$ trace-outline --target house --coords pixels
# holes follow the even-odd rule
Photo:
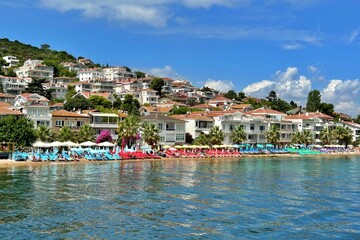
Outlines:
[[[131,95],[136,99],[138,100],[141,105],[147,104],[152,105],[156,105],[158,102],[159,97],[156,91],[149,88],[147,89],[142,89],[139,91],[127,91],[119,93],[116,93],[118,97],[122,100],[124,100],[126,96],[126,95],[130,94]]]
[[[230,104],[229,109],[234,110],[236,110],[244,112],[248,112],[253,110],[253,108],[251,104],[234,104],[236,105],[231,105]]]
[[[118,129],[118,124],[120,120],[120,116],[119,114],[111,113],[89,112],[88,114],[90,118],[90,126],[95,129],[96,137],[98,137],[103,130],[109,130],[111,134],[111,136],[113,140],[117,140],[118,136],[115,131]]]
[[[186,131],[188,133],[195,139],[196,138],[202,133],[208,134],[210,130],[213,126],[214,124],[214,120],[213,118],[208,116],[204,112],[202,113],[196,113],[177,115],[173,115],[170,117],[185,121]]]
[[[40,125],[50,126],[51,128],[51,120],[50,113],[49,100],[46,98],[38,94],[32,93],[25,93],[20,95],[19,95],[15,98],[14,103],[14,109],[22,111],[25,115],[29,117],[34,123],[35,128]]]
[[[81,70],[86,69],[86,66],[82,63],[76,63],[68,62],[64,62],[63,61],[62,66],[69,71],[72,71],[77,73]]]
[[[2,102],[13,103],[16,97],[15,95],[10,94],[0,93],[0,102]]]
[[[239,103],[239,102],[225,97],[221,95],[218,95],[208,101],[207,103],[210,105],[213,105],[215,107],[225,107],[232,104],[236,104]]]
[[[4,106],[1,106],[0,104],[0,117],[9,116],[9,115],[16,116],[24,116],[24,113],[23,113],[19,111],[10,109]]]
[[[86,92],[79,92],[77,93],[73,96],[71,97],[73,98],[80,95],[81,96],[86,97],[84,98],[88,99],[92,96],[100,96],[112,102],[116,101],[116,100],[113,94],[108,92],[106,93],[97,93],[85,91]]]
[[[3,85],[3,87],[4,93],[18,95],[22,93],[26,88],[29,82],[33,81],[32,80],[31,78],[22,78],[14,77],[0,76],[0,80]]]
[[[139,109],[140,115],[145,116],[151,114],[157,114],[155,113],[162,114],[169,114],[170,112],[174,107],[167,107],[149,106],[143,106]]]
[[[25,61],[24,65],[16,69],[15,70],[17,76],[23,78],[41,79],[45,79],[51,82],[52,82],[54,72],[54,68],[53,67],[44,65],[42,60],[32,60],[30,59]]]
[[[103,70],[100,68],[89,68],[87,69],[83,69],[78,72],[78,77],[80,81],[84,81],[99,80],[105,80],[105,78]]]
[[[59,111],[55,111],[51,112],[51,125],[53,130],[57,132],[62,128],[62,127],[67,126],[71,128],[71,130],[78,131],[81,127],[82,126],[86,124],[88,125],[90,124],[90,120],[89,116],[63,110],[57,110]]]
[[[53,79],[52,83],[57,84],[63,85],[67,85],[73,82],[76,82],[77,80],[77,78],[67,77],[57,77],[53,78]]]
[[[360,124],[355,123],[353,122],[347,121],[344,121],[337,123],[337,126],[347,127],[351,129],[352,133],[352,141],[355,141],[359,139],[360,135]]]
[[[101,79],[96,79],[94,80],[90,80],[91,86],[91,92],[104,93],[110,92],[114,92],[115,85],[115,81],[108,81]]]
[[[150,123],[154,123],[160,130],[160,142],[158,142],[162,145],[167,145],[184,144],[185,142],[185,137],[186,133],[185,126],[185,121],[180,119],[178,119],[160,114],[148,114],[150,115],[143,116],[141,119],[142,122]]]
[[[17,57],[13,56],[5,56],[4,55],[3,60],[5,60],[8,65],[7,67],[16,67],[19,63],[19,59],[18,61]]]
[[[136,74],[131,72],[128,72],[126,67],[111,67],[107,68],[104,68],[103,70],[105,79],[108,81],[115,81],[128,78],[136,78]]]
[[[88,91],[89,93],[92,89],[92,84],[88,81],[80,81],[78,82],[73,82],[68,85],[70,85],[75,87],[75,91],[78,92],[83,92]]]
[[[248,114],[255,116],[261,117],[265,119],[271,120],[275,120],[279,121],[284,117],[288,115],[286,114],[275,110],[263,108],[259,108],[254,110],[246,112]]]

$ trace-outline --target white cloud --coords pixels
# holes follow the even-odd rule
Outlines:
[[[360,94],[360,81],[357,79],[354,80],[331,80],[327,86],[323,89],[322,94],[322,99],[326,102],[337,103],[342,101],[345,102],[354,101],[352,100],[357,99]]]
[[[273,77],[273,80],[263,80],[259,82],[251,84],[243,89],[244,93],[251,96],[262,98],[266,97],[270,91],[274,90],[278,95],[278,97],[288,101],[293,100],[302,104],[304,104],[308,93],[311,89],[311,80],[304,76],[298,76],[298,69],[295,67],[288,67],[285,72],[277,71]]]
[[[205,82],[204,86],[211,88],[224,93],[229,91],[230,90],[234,90],[234,86],[233,82],[224,80],[214,80],[210,79],[206,82]]]
[[[347,40],[349,44],[353,43],[356,39],[360,32],[358,31],[360,30],[354,30],[348,38]]]
[[[45,8],[54,9],[61,12],[74,11],[80,11],[85,17],[92,18],[104,18],[126,22],[131,22],[150,25],[156,27],[162,27],[166,25],[169,19],[172,14],[170,8],[172,5],[177,4],[191,8],[209,8],[213,6],[232,7],[248,1],[249,0],[135,0],[104,0],[100,1],[96,0],[73,0],[69,1],[65,0],[40,0],[40,5]]]
[[[153,75],[160,77],[167,77],[176,80],[178,79],[183,80],[187,80],[185,77],[178,73],[176,71],[172,66],[166,65],[164,67],[160,68],[152,68],[148,70],[145,70],[145,72],[147,72]]]
[[[318,69],[316,69],[318,68],[313,65],[309,65],[308,68],[309,72],[313,73],[317,72]]]
[[[296,43],[292,44],[288,44],[282,45],[282,48],[286,50],[295,50],[302,49],[303,47],[303,45],[301,44]]]

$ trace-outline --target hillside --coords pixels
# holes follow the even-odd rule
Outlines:
[[[49,45],[45,44],[42,45],[41,48],[35,47],[34,46],[22,43],[16,40],[12,41],[6,38],[2,38],[0,41],[0,57],[7,56],[7,55],[16,56],[22,65],[24,61],[28,59],[49,60],[57,62],[65,62],[63,61],[72,62],[76,62],[76,58],[70,54],[65,51],[59,51],[51,50]]]

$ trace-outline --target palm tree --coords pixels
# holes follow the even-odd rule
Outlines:
[[[65,126],[61,128],[59,132],[58,137],[59,141],[61,141],[65,142],[66,141],[70,141],[74,136],[74,135],[69,126]]]
[[[320,133],[319,137],[322,142],[323,145],[326,145],[331,144],[331,143],[334,139],[334,135],[332,130],[331,132],[329,128],[324,128]]]
[[[295,132],[297,133],[293,134],[291,141],[291,143],[296,144],[301,144],[302,142],[302,133],[300,132]]]
[[[218,144],[222,144],[222,143],[224,139],[224,135],[223,131],[218,127],[220,126],[215,126],[211,128],[209,134],[208,133],[209,143],[214,145]]]
[[[279,143],[280,137],[280,130],[277,126],[273,125],[266,131],[265,130],[265,135],[267,142],[268,142],[274,145],[277,145],[278,141]]]
[[[48,142],[52,140],[52,135],[53,137],[52,130],[50,128],[44,125],[41,125],[37,127],[36,132],[37,139],[43,142]]]
[[[208,135],[202,132],[201,133],[194,141],[194,144],[199,145],[209,145],[210,141],[209,143],[209,139]]]
[[[308,130],[304,130],[306,131],[303,131],[301,135],[302,143],[305,144],[306,147],[314,142],[314,139],[310,131]]]
[[[339,142],[338,143],[342,145],[343,144],[347,147],[352,141],[352,130],[350,128],[346,127],[337,126],[334,130],[335,139]]]
[[[236,127],[231,133],[231,136],[230,137],[233,143],[235,144],[239,144],[243,142],[246,138],[246,133],[243,128],[242,126],[240,126]]]
[[[127,117],[123,120],[123,121],[119,123],[118,128],[118,133],[119,137],[118,139],[118,143],[121,147],[123,140],[130,147],[134,139],[136,139],[137,136],[139,131],[140,125],[138,117],[134,116],[135,115],[131,115]]]
[[[95,139],[95,130],[90,126],[86,124],[86,125],[81,126],[79,132],[77,133],[78,137],[77,138],[79,142],[92,141],[96,140]]]
[[[142,136],[144,140],[147,144],[153,148],[157,145],[160,140],[160,135],[158,134],[162,131],[153,123],[144,123],[142,127],[143,136],[142,134]]]

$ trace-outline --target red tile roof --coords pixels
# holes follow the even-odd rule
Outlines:
[[[22,112],[14,110],[9,109],[5,107],[0,107],[0,115],[3,116],[8,115],[23,116],[24,114]]]
[[[88,116],[82,115],[77,113],[71,112],[64,110],[57,110],[59,111],[55,111],[51,112],[51,115],[54,117],[65,117],[82,118],[88,118]]]
[[[271,114],[275,115],[273,114],[282,115],[286,115],[285,113],[270,109],[258,108],[260,109],[251,110],[253,111],[248,111],[247,114],[260,115],[267,115]]]

